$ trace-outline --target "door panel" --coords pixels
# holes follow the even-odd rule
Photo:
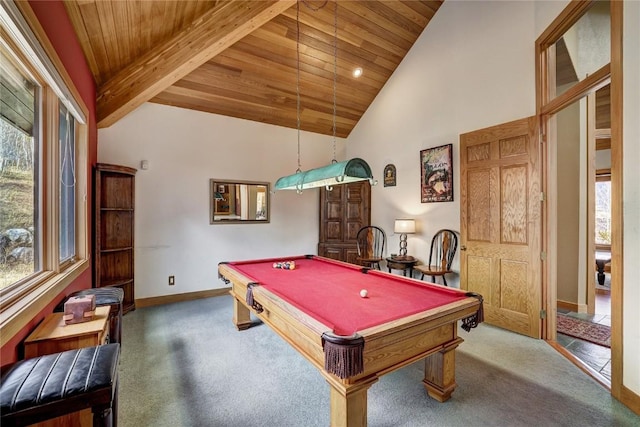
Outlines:
[[[485,319],[487,323],[530,336],[540,338],[540,324],[541,286],[540,235],[541,229],[538,151],[535,116],[464,134],[460,136],[461,181],[461,288],[484,295]]]
[[[357,263],[357,251],[356,238],[358,230],[363,226],[370,224],[370,185],[368,181],[364,181],[334,186],[332,190],[320,188],[320,206],[318,255],[353,263]]]

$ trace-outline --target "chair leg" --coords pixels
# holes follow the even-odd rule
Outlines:
[[[420,280],[424,280],[424,273],[422,273],[421,278]]]
[[[431,276],[432,280],[432,283],[436,283],[436,281],[435,276]]]
[[[448,286],[445,275],[442,275],[444,285],[447,286]]]

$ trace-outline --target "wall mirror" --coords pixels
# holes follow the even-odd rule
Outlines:
[[[270,185],[266,182],[236,181],[217,179],[210,179],[210,224],[245,223],[269,223],[270,219],[269,199],[270,193]]]

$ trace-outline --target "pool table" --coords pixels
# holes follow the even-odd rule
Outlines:
[[[441,402],[446,401],[455,389],[455,349],[463,340],[458,336],[457,321],[463,320],[462,327],[468,331],[482,321],[482,296],[463,291],[313,255],[219,263],[218,268],[219,277],[230,285],[234,303],[233,322],[240,331],[252,325],[251,313],[270,327],[318,369],[330,386],[330,406],[331,426],[367,426],[367,390],[380,376],[425,358],[425,374],[423,382],[429,395]],[[296,268],[277,268],[283,261],[293,261]],[[361,295],[361,290],[367,290],[366,297]]]

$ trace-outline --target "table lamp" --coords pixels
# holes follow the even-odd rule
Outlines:
[[[415,219],[396,219],[394,225],[394,233],[400,233],[400,257],[404,259],[407,255],[407,234],[411,234],[415,233]]]

